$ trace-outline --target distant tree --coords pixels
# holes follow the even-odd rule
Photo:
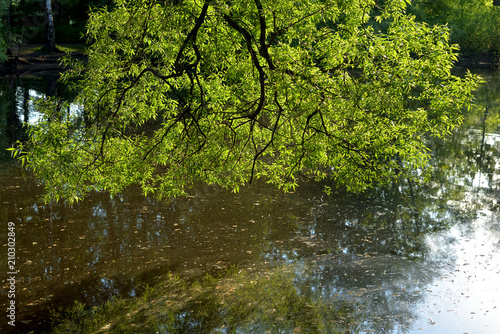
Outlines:
[[[41,103],[42,119],[29,129],[30,141],[11,150],[45,183],[48,199],[79,200],[92,190],[107,190],[115,194],[131,184],[140,184],[145,194],[152,193],[160,199],[183,195],[199,181],[238,190],[241,185],[259,177],[286,191],[295,188],[299,175],[317,180],[331,178],[334,185],[344,185],[354,191],[361,191],[377,183],[385,183],[398,178],[419,179],[417,171],[425,166],[428,157],[425,136],[445,136],[462,121],[461,108],[468,106],[480,79],[468,73],[463,79],[451,75],[456,47],[449,44],[447,28],[417,22],[405,12],[406,0],[387,0],[382,7],[370,0],[327,1],[245,0],[119,1],[112,12],[100,8],[92,13],[88,25],[88,39],[93,43],[88,52],[88,62],[76,63],[74,71],[65,77],[81,76],[76,88],[79,93],[76,103],[84,107],[84,113],[78,113],[49,98]]]
[[[451,42],[459,44],[462,52],[469,55],[483,55],[487,54],[494,55],[500,53],[500,11],[498,7],[498,3],[491,0],[447,0],[435,1],[415,0],[411,3],[419,19],[432,24],[447,24],[451,31]]]
[[[8,41],[9,23],[9,18],[10,0],[0,0],[0,64],[2,64],[7,58]]]
[[[46,25],[46,45],[45,47],[47,52],[54,52],[56,49],[56,44],[55,31],[53,13],[51,0],[45,0],[45,8],[47,20]]]
[[[113,2],[112,0],[104,0],[100,1],[90,0],[59,0],[53,3],[54,21],[57,39],[57,43],[68,42],[84,42],[84,37],[82,37],[86,29],[85,27],[89,16],[90,9],[107,6],[111,9]]]

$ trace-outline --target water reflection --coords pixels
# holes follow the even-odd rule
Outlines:
[[[3,149],[11,146],[11,144],[17,140],[23,140],[25,136],[25,129],[23,124],[37,122],[41,115],[37,110],[34,102],[39,99],[45,96],[56,96],[65,99],[71,99],[71,94],[67,90],[63,84],[57,82],[59,74],[42,77],[20,77],[12,76],[0,77],[0,160],[8,160],[9,154]]]
[[[499,76],[492,76],[478,95],[476,105],[466,117],[464,124],[450,139],[429,141],[434,169],[431,182],[421,185],[402,183],[375,190],[362,196],[349,195],[340,191],[329,197],[321,193],[321,185],[303,184],[296,193],[284,195],[264,185],[254,184],[237,195],[200,184],[189,197],[166,204],[142,196],[136,189],[131,189],[116,197],[96,193],[83,202],[70,207],[60,204],[41,204],[38,199],[41,189],[30,174],[16,165],[4,163],[0,172],[0,210],[3,226],[9,221],[16,222],[19,260],[18,332],[33,330],[40,333],[47,324],[49,309],[72,304],[75,298],[91,306],[100,304],[117,295],[133,297],[141,294],[146,284],[156,284],[170,271],[187,278],[220,271],[234,264],[260,271],[280,265],[290,268],[297,293],[303,296],[314,295],[335,305],[348,305],[352,316],[357,320],[344,328],[357,332],[368,330],[383,333],[413,333],[421,329],[428,333],[465,332],[489,333],[494,326],[498,327],[500,294],[496,285],[500,271],[500,223],[498,178],[500,125]],[[3,148],[22,136],[22,122],[36,120],[37,115],[29,100],[42,94],[57,94],[49,83],[35,80],[31,85],[10,80],[3,82],[0,109]],[[205,328],[223,331],[219,317],[228,315],[216,308],[200,312],[212,314],[213,320],[198,318],[194,307],[176,315],[179,328],[197,328],[192,324],[206,323]],[[270,329],[254,318],[254,325],[240,325],[240,331],[250,328],[266,331]],[[6,288],[4,284],[0,296],[2,304],[6,299]],[[1,267],[6,268],[6,257],[2,255]],[[5,226],[0,235],[6,241]]]

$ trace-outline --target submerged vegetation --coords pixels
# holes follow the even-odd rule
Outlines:
[[[317,293],[306,287],[297,288],[291,267],[279,267],[256,273],[234,268],[218,276],[208,276],[189,282],[172,275],[167,276],[163,282],[153,288],[147,287],[140,298],[128,299],[121,298],[109,301],[101,306],[87,309],[83,304],[76,302],[72,309],[53,311],[54,332],[63,334],[71,332],[90,333],[204,333],[215,332],[234,333],[238,332],[253,333],[343,333],[345,329],[355,329],[359,322],[356,318],[355,306],[342,301],[326,300]]]

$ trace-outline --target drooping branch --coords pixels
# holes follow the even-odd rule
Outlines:
[[[264,106],[265,102],[265,73],[263,68],[260,63],[256,53],[252,45],[252,36],[249,31],[244,28],[226,14],[222,14],[222,16],[227,23],[234,29],[240,33],[244,38],[253,63],[259,73],[259,77],[260,93],[259,103],[256,109],[250,114],[244,117],[246,117],[253,119],[259,114]]]
[[[142,70],[137,76],[131,84],[125,88],[118,99],[116,108],[114,112],[110,118],[114,118],[118,113],[123,103],[125,97],[128,91],[134,87],[145,74],[149,72],[161,79],[165,81],[168,79],[181,76],[181,74],[177,73],[167,76],[162,75],[152,68],[149,67]],[[109,120],[102,134],[100,149],[100,155],[102,159],[104,156],[104,145],[106,140],[107,134],[111,126],[111,121]]]
[[[266,20],[264,15],[264,11],[260,0],[254,0],[255,3],[258,10],[259,17],[260,31],[260,36],[259,40],[260,46],[260,55],[265,58],[268,64],[270,70],[274,70],[275,68],[269,53],[267,44],[266,43],[267,35]]]
[[[258,152],[254,155],[252,166],[250,178],[249,182],[251,183],[253,179],[254,176],[256,163],[258,158],[267,150],[269,146],[273,144],[275,135],[277,131],[280,119],[284,111],[278,100],[278,94],[279,93],[275,92],[274,100],[279,110],[276,121],[272,130],[271,137],[268,143]]]
[[[130,84],[125,88],[123,90],[118,99],[115,110],[110,118],[116,117],[122,105],[124,99],[128,91],[133,88],[146,73],[152,73],[153,75],[167,83],[167,80],[173,78],[182,76],[187,69],[184,63],[182,65],[182,59],[185,49],[190,42],[193,44],[197,57],[196,62],[191,66],[196,67],[200,59],[200,54],[195,43],[197,34],[205,19],[210,2],[210,0],[206,0],[192,30],[189,32],[179,50],[174,65],[174,73],[167,75],[163,75],[158,72],[154,68],[148,67],[142,70]],[[104,156],[104,146],[108,132],[111,126],[111,121],[108,120],[108,123],[101,136],[100,155],[102,159]],[[147,25],[145,25],[144,30],[147,30]]]
[[[206,0],[203,5],[202,10],[196,21],[196,22],[192,30],[188,34],[185,39],[178,52],[176,59],[174,63],[174,68],[182,73],[185,70],[183,65],[181,62],[185,49],[190,42],[194,43],[196,42],[197,34],[204,21],[207,14],[208,8],[211,0]]]

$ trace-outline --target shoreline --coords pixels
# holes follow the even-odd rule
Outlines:
[[[500,56],[488,55],[477,55],[471,56],[459,55],[457,62],[455,63],[455,67],[460,67],[482,69],[498,69],[500,66]]]
[[[58,74],[68,69],[61,65],[60,60],[63,56],[70,54],[72,58],[81,59],[85,58],[84,50],[85,44],[64,44],[58,45],[59,52],[51,53],[50,54],[43,52],[43,45],[39,44],[29,44],[27,45],[10,47],[11,54],[6,61],[0,65],[0,76],[11,75],[26,75],[41,76],[49,74]],[[492,55],[479,55],[471,56],[459,55],[457,60],[454,65],[455,67],[485,69],[498,69],[500,66],[500,58]]]
[[[27,45],[10,47],[11,54],[3,64],[0,64],[0,75],[24,75],[41,76],[49,74],[58,74],[68,69],[61,65],[60,59],[69,54],[72,58],[79,59],[85,59],[84,51],[85,45],[83,44],[62,44],[58,45],[59,52],[49,53],[51,54],[43,52],[43,45],[39,44]]]

